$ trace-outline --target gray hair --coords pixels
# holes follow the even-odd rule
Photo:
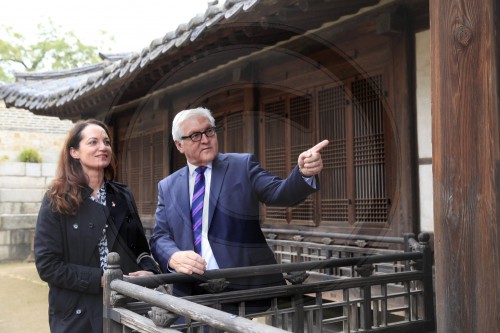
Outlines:
[[[175,141],[181,141],[183,136],[187,133],[182,133],[181,126],[184,121],[190,118],[197,116],[202,116],[206,117],[209,121],[212,127],[215,127],[215,120],[212,115],[210,110],[202,107],[198,107],[200,108],[189,109],[181,111],[176,115],[173,121],[172,128],[172,136]]]

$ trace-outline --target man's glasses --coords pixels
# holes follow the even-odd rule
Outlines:
[[[200,141],[202,139],[202,135],[204,134],[208,137],[213,137],[216,133],[216,127],[211,127],[202,132],[195,132],[188,136],[182,136],[181,139],[184,139],[182,140],[189,138],[191,141],[196,142]]]

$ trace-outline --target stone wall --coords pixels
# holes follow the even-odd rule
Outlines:
[[[58,158],[59,153],[67,133],[72,128],[73,124],[70,120],[61,120],[55,117],[38,116],[25,109],[5,108],[4,102],[0,100],[0,161],[17,162],[19,153],[24,149],[29,148],[35,149],[41,155],[43,162],[56,163]]]
[[[13,260],[22,260],[26,259],[30,256],[32,248],[32,238],[41,201],[48,185],[55,175],[56,163],[32,163],[10,162],[0,162],[0,261]]]
[[[54,117],[37,116],[27,110],[6,108],[0,100],[0,261],[31,259],[33,233],[42,197],[48,185],[54,176],[59,153],[67,133],[73,125],[71,121],[62,121]],[[18,161],[18,155],[24,148],[31,148],[37,150],[42,157],[43,163],[23,163]]]

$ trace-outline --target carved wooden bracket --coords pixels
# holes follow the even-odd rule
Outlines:
[[[368,244],[369,243],[364,240],[356,240],[355,243],[358,247],[363,248],[367,246]]]
[[[293,238],[293,240],[301,242],[299,241],[303,241],[304,237],[300,235],[294,235]]]
[[[366,264],[364,265],[360,265],[355,267],[355,271],[361,276],[363,277],[367,277],[371,276],[374,270],[374,265],[370,264]]]
[[[302,284],[309,276],[309,273],[308,273],[304,271],[303,272],[287,273],[284,276],[287,281],[294,285],[298,284]]]
[[[155,324],[156,325],[160,327],[168,327],[174,323],[179,317],[180,316],[174,313],[173,313],[161,308],[153,306],[149,312],[148,310],[148,315],[150,318]]]
[[[321,239],[322,243],[326,245],[328,245],[332,244],[333,240],[332,239],[328,237],[325,237]]]
[[[110,302],[111,306],[116,307],[118,307],[123,306],[133,300],[132,299],[132,298],[126,296],[118,293],[119,292],[113,291],[111,291]]]
[[[225,280],[224,278],[219,278],[221,279],[213,279],[209,280],[205,283],[200,284],[200,288],[201,286],[202,288],[210,293],[218,293],[223,291],[230,283],[230,282]]]

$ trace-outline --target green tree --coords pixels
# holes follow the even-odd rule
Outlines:
[[[48,19],[48,23],[39,23],[37,26],[37,32],[35,41],[30,41],[23,35],[17,32],[11,26],[0,26],[0,81],[9,82],[14,81],[14,72],[54,71],[75,68],[91,64],[100,62],[99,51],[109,51],[109,47],[114,42],[114,38],[101,30],[101,40],[100,45],[93,46],[82,43],[73,31],[65,31],[61,26],[55,25],[51,19]],[[105,44],[109,45],[104,47]]]

